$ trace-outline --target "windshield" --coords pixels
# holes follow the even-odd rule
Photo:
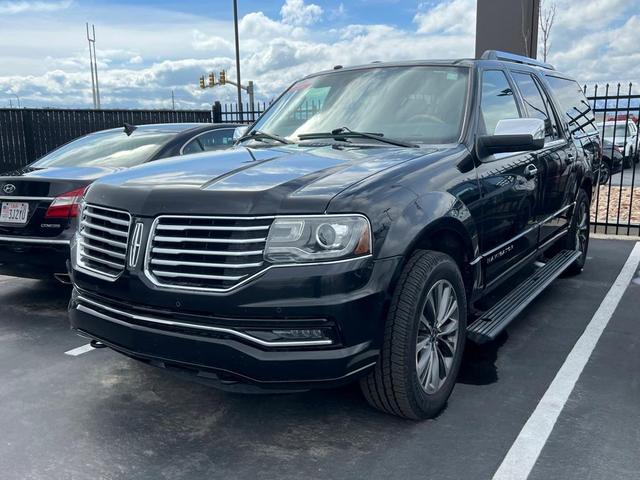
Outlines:
[[[630,137],[630,132],[627,131],[626,125],[623,124],[615,126],[615,140],[624,140],[625,136]],[[609,138],[614,138],[614,125],[604,125],[604,137]]]
[[[392,138],[418,143],[440,144],[457,142],[461,133],[465,109],[469,73],[467,68],[439,66],[418,66],[414,67],[381,67],[323,74],[296,83],[272,106],[254,126],[254,130],[284,137],[292,141],[299,141],[298,135],[330,132],[343,126],[356,131],[380,134]]]
[[[127,136],[122,129],[115,131],[108,131],[91,134],[71,142],[53,151],[34,163],[32,167],[36,168],[78,166],[124,168],[137,165],[149,160],[155,152],[176,134],[171,132],[135,131],[131,136]]]

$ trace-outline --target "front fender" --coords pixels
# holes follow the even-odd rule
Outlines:
[[[395,256],[404,256],[413,250],[417,241],[429,230],[434,231],[439,228],[445,228],[456,231],[464,240],[471,258],[479,256],[478,235],[475,223],[467,206],[454,196],[446,192],[430,192],[416,198],[395,216],[393,210],[387,213],[388,218],[387,231],[379,252],[376,256],[380,258]]]

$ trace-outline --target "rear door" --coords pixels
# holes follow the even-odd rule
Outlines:
[[[538,177],[534,170],[539,170],[537,157],[528,152],[520,152],[493,155],[483,159],[476,169],[482,193],[482,214],[479,227],[485,284],[489,286],[505,276],[522,261],[534,253],[537,245],[537,229],[535,215],[540,188]],[[504,71],[489,69],[481,72],[479,123],[477,129],[477,135],[493,134],[499,120],[524,117],[517,99],[516,91]]]
[[[573,179],[575,175],[576,149],[574,144],[568,138],[568,133],[559,120],[548,94],[540,80],[531,72],[511,70],[511,73],[523,100],[526,116],[541,119],[545,122],[546,130],[545,145],[543,149],[533,153],[536,158],[539,179],[535,217],[535,221],[540,224],[539,239],[539,244],[543,245],[566,230],[570,218],[572,202],[575,197],[575,191]]]

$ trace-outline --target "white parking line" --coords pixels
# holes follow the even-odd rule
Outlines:
[[[86,344],[86,345],[65,352],[66,355],[73,356],[75,357],[94,350],[96,349],[90,345],[92,344]]]
[[[604,330],[608,324],[629,284],[634,276],[640,262],[640,241],[635,246],[617,278],[579,339],[568,356],[531,416],[522,429],[494,476],[492,480],[523,480],[527,479],[548,439],[561,412]]]

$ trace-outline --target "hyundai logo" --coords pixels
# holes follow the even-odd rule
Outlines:
[[[11,184],[6,184],[2,189],[2,190],[5,194],[9,194],[9,195],[15,192],[16,188],[15,185]]]

